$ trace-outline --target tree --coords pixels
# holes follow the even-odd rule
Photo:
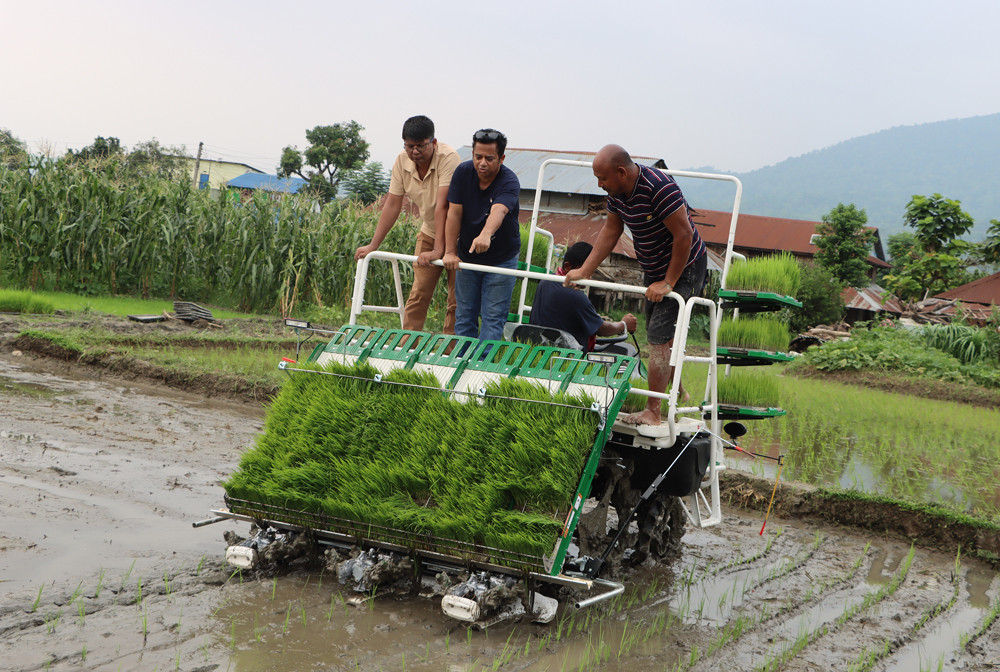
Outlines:
[[[0,128],[0,165],[5,165],[11,168],[15,168],[27,163],[29,156],[26,145],[23,141],[16,137],[8,129]]]
[[[973,263],[968,257],[975,252],[975,246],[958,238],[968,232],[974,225],[973,219],[961,209],[960,201],[946,199],[936,192],[932,197],[914,195],[906,209],[903,222],[916,230],[914,237],[915,245],[899,268],[885,278],[886,286],[901,298],[909,300],[918,300],[963,284],[971,279],[968,269]]]
[[[960,201],[942,198],[941,194],[936,193],[930,197],[914,195],[907,206],[904,218],[904,224],[916,229],[916,237],[924,251],[930,253],[951,251],[951,247],[958,238],[972,229],[974,222],[970,215],[962,210]]]
[[[171,179],[176,179],[186,172],[186,166],[184,159],[186,152],[185,147],[164,147],[154,138],[147,141],[136,144],[128,154],[126,161],[127,165],[130,170],[152,173]]]
[[[845,309],[842,297],[844,285],[825,268],[815,265],[802,265],[800,287],[795,297],[803,304],[801,309],[786,310],[791,328],[794,332],[802,332],[813,326],[821,324],[834,324],[841,321],[845,313]]]
[[[369,162],[360,170],[348,172],[343,179],[345,188],[350,197],[355,199],[365,205],[372,204],[388,191],[390,179],[386,173],[381,162]]]
[[[296,175],[309,181],[311,188],[325,200],[332,200],[336,197],[343,172],[360,169],[369,156],[369,144],[361,136],[362,126],[353,120],[328,126],[318,126],[306,131],[306,138],[310,145],[303,153],[293,146],[286,146],[283,150],[278,171],[278,176],[285,177]],[[314,170],[305,171],[306,165]]]
[[[874,238],[874,232],[866,229],[867,216],[864,210],[858,210],[854,204],[846,205],[840,203],[822,218],[822,222],[817,228],[820,237],[815,241],[819,251],[816,255],[817,262],[841,282],[850,287],[867,287],[869,283],[867,258]]]
[[[70,150],[68,154],[74,159],[85,161],[93,159],[105,159],[111,157],[118,157],[123,155],[124,151],[118,138],[114,137],[105,138],[101,136],[95,138],[94,143],[78,151],[74,151]]]
[[[902,268],[902,265],[914,255],[918,253],[917,243],[915,234],[907,231],[896,234],[890,235],[887,240],[887,246],[889,254],[889,259],[894,268]]]
[[[1000,220],[992,219],[985,239],[981,245],[981,251],[983,262],[992,266],[1000,265]]]

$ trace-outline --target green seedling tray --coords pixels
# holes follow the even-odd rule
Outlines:
[[[770,407],[760,407],[742,406],[720,403],[718,406],[718,416],[720,420],[747,420],[771,418],[786,415],[785,409]],[[706,420],[711,417],[711,413],[705,413]]]
[[[719,297],[723,301],[722,308],[737,308],[744,312],[757,312],[774,311],[787,307],[802,308],[802,303],[793,297],[769,292],[738,290],[719,290]]]
[[[431,334],[425,332],[409,331],[398,329],[386,329],[371,348],[368,353],[368,358],[372,358],[403,362],[406,368],[411,368],[421,351],[431,338]]]
[[[791,361],[794,357],[787,353],[753,349],[724,346],[717,346],[716,351],[718,364],[738,366],[757,365],[768,365],[778,362]]]
[[[514,343],[503,341],[479,341],[469,358],[468,368],[472,370],[512,375],[516,374],[521,364],[532,347],[530,344]]]
[[[323,352],[352,356],[364,360],[383,335],[384,330],[381,328],[347,324],[341,327],[338,334],[334,335],[322,350],[314,350],[308,361],[314,361]]]
[[[572,378],[583,353],[576,349],[545,346],[534,346],[523,360],[517,372],[517,376],[532,378],[546,384],[558,382],[558,389],[562,391]]]

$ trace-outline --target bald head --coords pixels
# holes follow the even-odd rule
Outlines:
[[[619,145],[613,144],[606,145],[595,154],[594,164],[602,163],[611,168],[616,168],[621,167],[626,169],[633,164],[631,157],[625,149]]]
[[[611,196],[618,198],[624,198],[631,193],[638,175],[638,168],[624,148],[615,144],[609,144],[600,149],[596,154],[592,164],[593,172],[598,181],[599,186]]]

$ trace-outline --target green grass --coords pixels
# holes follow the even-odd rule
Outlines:
[[[125,317],[130,314],[160,314],[164,311],[173,313],[173,301],[164,299],[145,299],[123,296],[91,296],[61,292],[36,291],[27,293],[38,300],[51,303],[55,310],[86,313],[100,313]],[[198,303],[212,312],[214,318],[227,319],[255,317],[255,315],[233,311]]]
[[[243,377],[262,384],[279,385],[284,381],[286,376],[276,366],[283,357],[294,357],[294,351],[284,347],[260,347],[245,343],[234,347],[186,347],[166,345],[123,348],[121,353],[162,366],[180,371],[195,371],[214,374],[224,374]]]
[[[47,329],[43,324],[35,328],[22,330],[19,336],[45,340],[85,361],[97,359],[114,359],[117,367],[127,366],[126,360],[149,362],[177,375],[192,377],[204,375],[235,380],[241,379],[254,387],[273,387],[282,384],[287,377],[276,367],[283,357],[294,357],[295,352],[290,333],[282,338],[266,335],[253,338],[211,331],[154,332],[124,335],[100,327]],[[308,354],[311,343],[304,346]]]

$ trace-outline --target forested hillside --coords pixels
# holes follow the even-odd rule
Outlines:
[[[906,204],[914,194],[929,195],[935,193],[961,201],[963,208],[976,220],[976,227],[966,239],[976,241],[982,240],[991,219],[1000,219],[1000,113],[912,126],[901,126],[847,141],[747,173],[737,173],[744,186],[742,213],[817,220],[839,203],[853,203],[867,212],[870,224],[879,228],[884,242],[888,235],[904,230],[902,218]],[[696,208],[728,210],[732,207],[732,190],[700,180],[684,180],[681,185],[691,205]]]

